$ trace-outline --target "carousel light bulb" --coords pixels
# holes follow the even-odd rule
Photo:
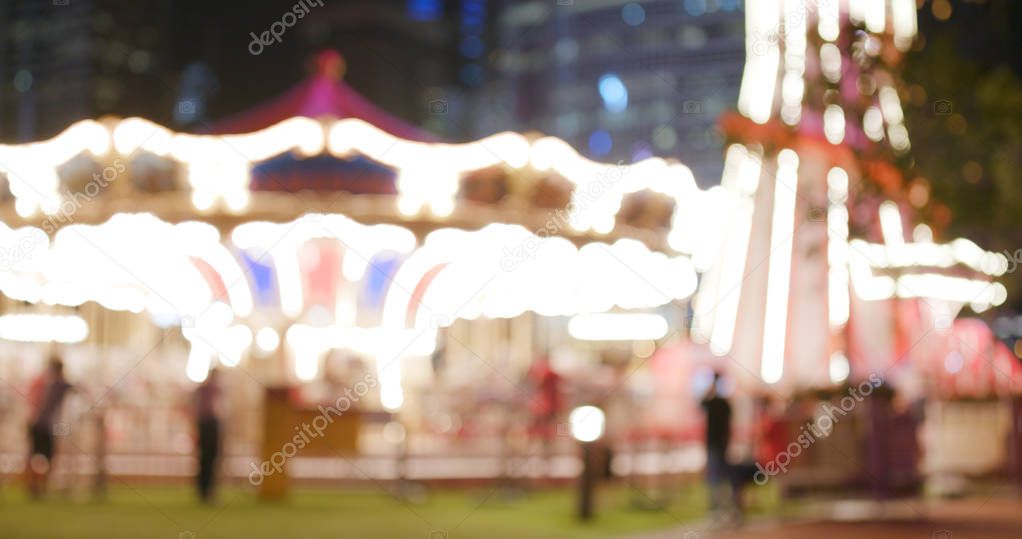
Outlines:
[[[433,214],[438,217],[446,217],[452,214],[455,206],[453,198],[445,197],[434,199],[430,204],[430,209]]]
[[[396,384],[382,384],[380,394],[381,403],[387,410],[394,411],[398,410],[402,407],[404,398],[403,395],[403,390],[399,382]]]
[[[305,156],[312,156],[320,154],[326,145],[325,135],[323,130],[319,123],[311,119],[309,124],[305,125],[301,125],[301,128],[297,130],[296,134],[298,137],[298,149],[301,154]]]
[[[128,155],[135,151],[142,143],[145,139],[145,121],[138,118],[129,118],[120,121],[115,128],[113,134],[114,147],[117,152],[123,155]]]
[[[529,163],[531,149],[527,140],[521,134],[510,132],[504,132],[492,136],[484,141],[480,141],[480,144],[485,146],[487,153],[493,154],[508,165],[514,168],[520,168]]]
[[[993,283],[991,290],[991,304],[994,306],[998,306],[1002,304],[1006,301],[1007,297],[1007,292],[1006,288],[1003,284],[999,283]]]
[[[226,194],[225,201],[229,209],[234,212],[241,212],[247,207],[250,201],[250,196],[247,189],[240,189],[238,190],[233,190]]]
[[[20,197],[16,199],[15,205],[15,209],[19,216],[23,218],[28,218],[35,214],[38,207],[35,203],[25,198]]]
[[[202,346],[193,343],[186,367],[186,374],[189,380],[198,383],[205,381],[208,375],[211,361],[209,352]]]
[[[890,201],[885,201],[880,205],[879,212],[879,217],[881,224],[882,233],[885,241],[888,245],[900,245],[904,244],[904,238],[902,224],[902,217],[897,203]]]
[[[569,414],[569,421],[570,431],[573,437],[578,441],[586,443],[593,442],[601,438],[604,432],[605,424],[605,415],[602,410],[594,406],[585,405],[576,408]]]
[[[232,354],[226,353],[222,353],[218,355],[219,362],[223,365],[227,367],[233,367],[237,366],[240,362],[240,356]]]
[[[615,224],[614,216],[609,215],[602,215],[594,219],[592,226],[593,226],[593,230],[599,234],[608,234],[613,231]]]
[[[913,230],[913,240],[917,243],[933,243],[933,233],[931,228],[925,224],[920,223]]]
[[[401,214],[409,217],[414,216],[419,213],[421,206],[420,202],[407,196],[399,196],[398,201],[398,209]]]
[[[841,78],[842,59],[840,51],[837,46],[832,43],[825,43],[820,48],[820,59],[823,72],[828,81],[836,83]]]
[[[86,321],[77,315],[18,314],[0,316],[0,339],[24,342],[44,342],[75,343],[84,341],[90,332]]]
[[[319,368],[319,354],[313,350],[299,348],[295,350],[295,374],[298,379],[302,381],[310,381],[316,378]]]
[[[878,142],[882,140],[884,136],[883,123],[883,115],[878,107],[872,106],[865,111],[863,119],[863,129],[867,137],[874,142]]]
[[[350,282],[357,282],[363,278],[368,268],[368,261],[355,253],[349,253],[344,256],[342,263],[342,274],[345,279]]]
[[[574,152],[565,142],[554,137],[545,137],[533,142],[529,157],[530,163],[533,168],[539,171],[545,171],[551,168],[554,164],[568,159]]]
[[[205,191],[195,190],[192,194],[191,199],[193,206],[200,211],[207,211],[212,208],[215,201],[215,196],[211,193]]]
[[[663,338],[669,331],[668,323],[663,317],[657,314],[639,313],[602,313],[598,314],[578,315],[570,319],[568,328],[571,336],[580,340],[600,341],[605,340],[619,340],[623,341],[638,340],[657,340]]]
[[[831,382],[835,384],[838,384],[848,379],[850,372],[850,366],[847,357],[842,352],[838,351],[832,354],[829,364],[829,374]]]
[[[950,374],[956,374],[963,369],[965,361],[961,353],[957,351],[952,351],[945,357],[944,365],[945,370]]]
[[[280,339],[278,332],[272,328],[268,327],[263,327],[257,332],[256,339],[257,347],[264,352],[270,352],[274,351],[279,347]]]
[[[903,123],[889,126],[888,131],[888,136],[890,140],[892,148],[899,152],[907,151],[911,146],[907,130]]]
[[[827,177],[828,193],[828,198],[832,204],[845,204],[848,194],[849,178],[847,172],[842,168],[838,167],[834,167],[829,170]]]
[[[865,0],[864,5],[864,16],[867,28],[870,32],[881,33],[885,31],[886,23],[886,14],[887,6],[885,0]]]
[[[111,144],[110,135],[106,128],[99,126],[90,134],[88,145],[88,149],[91,154],[98,157],[106,154],[111,149]]]
[[[824,114],[824,129],[827,140],[832,144],[840,144],[844,139],[846,126],[845,123],[844,111],[839,105],[831,104],[826,107]]]
[[[61,204],[61,200],[59,196],[54,196],[52,197],[48,197],[42,202],[41,207],[45,215],[52,216],[57,214],[60,212]]]

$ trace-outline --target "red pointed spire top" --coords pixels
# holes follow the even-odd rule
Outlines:
[[[338,51],[331,49],[321,51],[315,59],[315,74],[319,77],[324,77],[335,81],[343,78],[346,68],[346,61]]]
[[[410,140],[423,141],[437,141],[436,136],[389,114],[375,105],[342,80],[346,66],[343,56],[335,50],[324,50],[311,59],[309,68],[313,71],[308,79],[293,87],[282,95],[257,107],[220,121],[204,131],[219,134],[246,133],[263,129],[283,120],[299,116],[311,118],[331,117],[339,119],[346,118],[358,118],[392,135]]]

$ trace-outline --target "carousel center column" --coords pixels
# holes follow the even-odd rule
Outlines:
[[[263,500],[274,501],[286,498],[290,488],[286,459],[279,458],[282,447],[289,442],[293,434],[290,426],[295,424],[297,419],[291,401],[291,378],[290,359],[285,345],[282,341],[271,356],[252,362],[252,371],[262,385],[263,398],[261,420],[262,440],[259,446],[259,497]],[[277,333],[282,336],[283,332],[278,329]]]

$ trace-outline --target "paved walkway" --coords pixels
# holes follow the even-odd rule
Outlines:
[[[836,503],[829,504],[828,517],[800,523],[755,522],[738,531],[708,531],[705,526],[695,525],[630,539],[864,539],[898,539],[907,538],[932,539],[1022,539],[1022,499],[976,499],[934,503],[918,502],[899,502],[885,505]]]

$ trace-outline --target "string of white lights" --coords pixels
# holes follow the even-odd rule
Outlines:
[[[493,166],[555,172],[572,184],[572,227],[579,231],[610,232],[616,225],[616,217],[625,195],[647,190],[669,197],[678,208],[701,195],[690,168],[654,157],[632,164],[594,162],[582,156],[561,139],[546,136],[532,141],[520,133],[504,132],[464,144],[429,143],[400,139],[362,120],[352,118],[337,120],[294,117],[255,132],[232,135],[205,135],[178,133],[142,118],[77,122],[52,139],[31,144],[0,145],[0,156],[19,215],[28,218],[40,212],[55,213],[62,202],[59,168],[82,152],[99,159],[130,158],[142,151],[181,163],[193,206],[201,213],[221,210],[244,215],[251,201],[250,183],[253,165],[273,157],[292,152],[304,157],[328,153],[341,159],[361,154],[396,170],[397,211],[409,217],[427,210],[440,219],[453,213],[462,176]],[[672,226],[679,226],[682,219],[676,215]]]

